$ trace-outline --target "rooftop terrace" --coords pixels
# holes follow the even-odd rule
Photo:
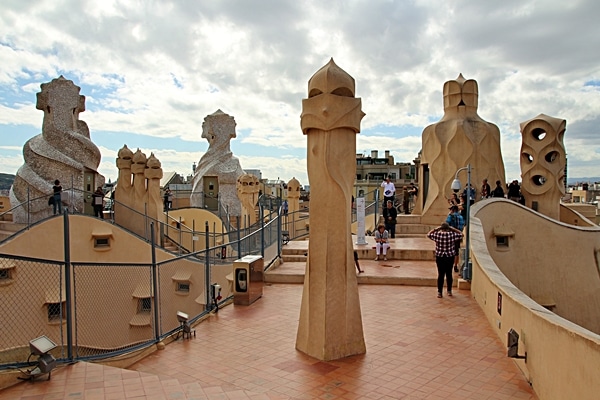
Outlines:
[[[433,261],[392,260],[376,262],[369,259],[360,261],[365,273],[360,275],[359,283],[378,278],[379,285],[359,284],[365,340],[367,347],[366,354],[328,362],[318,361],[294,349],[302,292],[302,284],[266,284],[262,298],[249,306],[228,305],[195,327],[197,337],[185,340],[181,338],[126,369],[121,369],[84,362],[55,369],[49,381],[24,382],[0,392],[0,399],[347,399],[538,399],[513,360],[506,357],[506,348],[493,331],[480,308],[467,291],[455,290],[454,297],[436,298],[436,287],[429,287],[437,275]],[[285,275],[287,267],[298,271],[296,263],[284,263],[277,272]],[[406,238],[393,240],[396,244],[426,240]],[[417,282],[426,286],[408,286],[404,284],[385,284],[385,279],[392,283]]]

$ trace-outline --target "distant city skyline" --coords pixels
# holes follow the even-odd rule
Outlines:
[[[356,80],[356,96],[361,98],[365,114],[357,140],[357,154],[389,150],[397,162],[412,162],[420,152],[422,129],[443,117],[443,84],[462,73],[466,79],[475,79],[479,86],[479,116],[499,127],[507,180],[520,179],[519,154],[521,142],[519,124],[541,113],[568,120],[564,139],[569,177],[597,176],[600,156],[600,55],[592,49],[600,47],[600,2],[585,0],[570,4],[558,1],[452,2],[441,3],[428,0],[321,3],[316,1],[156,3],[143,4],[114,1],[84,3],[71,0],[26,2],[7,0],[0,11],[0,122],[0,172],[15,174],[22,163],[23,143],[41,132],[43,112],[35,109],[36,95],[41,85],[61,75],[77,84],[86,98],[86,111],[79,115],[90,127],[91,137],[103,155],[98,171],[113,182],[117,177],[116,154],[123,145],[156,155],[165,170],[187,175],[209,146],[200,136],[204,117],[220,109],[236,118],[237,134],[230,147],[244,169],[261,169],[264,178],[288,180],[294,177],[304,185],[308,184],[306,169],[306,140],[300,129],[301,100],[307,97],[307,80],[331,58]]]

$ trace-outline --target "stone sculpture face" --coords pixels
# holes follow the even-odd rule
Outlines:
[[[237,189],[239,194],[254,193],[258,191],[258,180],[255,175],[249,174],[244,174],[239,177],[237,181]]]
[[[205,117],[202,127],[202,133],[201,137],[206,139],[209,143],[209,147],[223,147],[224,145],[228,145],[231,139],[236,137],[235,129],[236,125],[234,118],[224,113],[220,110],[217,110],[216,112]]]
[[[459,76],[454,80],[447,81],[444,85],[443,89],[444,103],[444,109],[446,110],[455,108],[459,106],[464,106],[468,108],[472,108],[477,109],[478,105],[478,86],[476,81],[472,79],[466,80],[460,73]]]
[[[162,179],[162,172],[161,163],[152,152],[146,163],[146,169],[144,173],[146,178],[151,179]]]
[[[132,170],[134,174],[143,174],[145,169],[146,169],[146,162],[147,160],[145,155],[139,148],[133,156],[132,161]]]
[[[331,61],[326,66],[322,68],[309,80],[308,86],[308,97],[310,98],[324,94],[328,94],[336,96],[346,97],[350,97],[354,98],[355,94],[355,82],[353,78]]]
[[[131,166],[133,156],[133,152],[128,148],[126,144],[119,150],[118,154],[117,163],[117,167],[120,169],[129,169]]]
[[[42,91],[37,95],[36,109],[44,111],[44,125],[51,123],[58,129],[77,130],[77,121],[81,112],[85,111],[85,96],[79,94],[80,88],[61,76],[50,83],[41,84]],[[90,136],[88,131],[87,137]],[[52,86],[52,90],[48,89]]]
[[[301,125],[303,133],[307,134],[308,129],[314,128],[325,130],[330,130],[335,127],[351,128],[358,133],[361,119],[366,115],[361,111],[361,100],[354,97],[355,89],[355,82],[353,78],[331,60],[331,61],[315,73],[308,82],[308,98],[303,100],[303,112],[301,116]]]
[[[288,196],[291,197],[299,197],[300,195],[300,184],[298,180],[294,178],[293,178],[288,182],[287,186]]]

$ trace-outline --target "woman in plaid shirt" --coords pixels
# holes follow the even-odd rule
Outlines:
[[[450,227],[447,222],[443,222],[440,227],[433,229],[427,233],[427,237],[436,243],[435,253],[438,272],[437,287],[438,285],[438,298],[442,298],[442,294],[444,281],[444,277],[446,277],[447,283],[447,292],[448,296],[452,296],[452,281],[453,283],[452,272],[453,260],[457,254],[455,244],[456,241],[462,239],[463,235],[461,231],[455,228]]]

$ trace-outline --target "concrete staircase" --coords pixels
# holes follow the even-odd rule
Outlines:
[[[169,239],[165,239],[164,245],[163,248],[165,250],[173,253],[177,253],[178,252],[178,248],[176,244],[174,243]]]
[[[396,237],[425,237],[428,232],[436,226],[425,225],[420,222],[421,219],[419,215],[410,215],[400,214],[397,218],[396,231],[395,229]]]
[[[420,224],[420,216],[406,215],[399,215],[396,230],[396,238],[390,240],[390,248],[387,254],[387,261],[374,261],[376,253],[374,237],[367,237],[367,245],[354,245],[354,249],[358,255],[360,264],[365,273],[357,274],[359,284],[384,284],[426,286],[436,286],[437,276],[437,269],[435,265],[434,243],[426,238],[426,234],[433,226]],[[281,263],[268,270],[263,276],[266,283],[303,283],[306,266],[308,247],[308,241],[292,241],[282,247]],[[459,279],[454,279],[455,286]]]

